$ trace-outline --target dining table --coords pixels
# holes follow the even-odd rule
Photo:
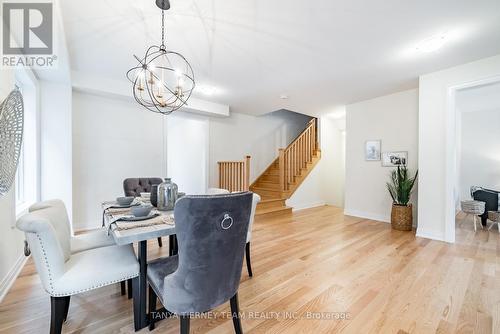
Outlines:
[[[122,217],[131,217],[131,207],[138,205],[145,204],[146,200],[138,198],[131,206],[125,207],[121,206],[114,202],[102,202],[103,216],[103,225],[114,240],[117,245],[124,245],[137,243],[137,254],[139,266],[139,277],[132,289],[134,309],[134,327],[136,332],[149,325],[149,318],[147,312],[146,298],[147,292],[147,241],[161,237],[169,236],[169,256],[175,255],[177,252],[175,233],[175,224],[173,215],[173,211],[161,211],[154,209],[155,218],[135,222],[129,221],[124,221]]]

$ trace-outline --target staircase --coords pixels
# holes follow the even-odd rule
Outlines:
[[[321,158],[321,152],[318,145],[317,136],[317,119],[313,118],[308,124],[304,131],[289,145],[283,149],[279,149],[278,156],[254,182],[249,185],[249,170],[250,157],[246,156],[244,161],[224,161],[218,162],[219,170],[219,187],[233,191],[240,191],[251,190],[261,196],[261,201],[257,207],[256,216],[260,217],[265,216],[267,217],[291,214],[293,208],[286,206],[285,201],[290,198]]]
[[[279,155],[259,177],[250,185],[249,189],[254,192],[260,195],[262,199],[257,207],[256,216],[277,216],[287,214],[291,214],[293,208],[286,206],[285,201],[290,198],[319,161],[321,156],[321,151],[319,150],[317,138],[317,119],[313,118],[308,124],[305,130],[287,147],[283,149],[279,149]]]

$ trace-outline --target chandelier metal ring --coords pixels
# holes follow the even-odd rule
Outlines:
[[[126,75],[128,79],[133,85],[133,94],[135,101],[151,111],[167,115],[177,110],[186,105],[190,97],[195,86],[194,72],[191,66],[185,57],[178,52],[167,50],[165,43],[164,10],[170,8],[170,4],[168,0],[156,0],[156,4],[162,11],[161,42],[161,46],[153,45],[148,48],[143,58],[135,57],[138,62],[138,65],[130,69]]]

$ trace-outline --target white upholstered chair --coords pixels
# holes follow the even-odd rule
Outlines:
[[[250,219],[247,235],[245,253],[246,263],[249,276],[252,277],[253,275],[252,271],[251,264],[250,245],[252,236],[252,229],[254,221],[256,210],[257,204],[260,202],[261,198],[258,194],[254,193],[253,192],[252,206],[251,210]]]
[[[61,232],[65,234],[70,240],[70,249],[72,254],[91,249],[116,245],[111,235],[108,235],[105,229],[100,229],[73,236],[71,236],[71,230],[68,219],[66,219],[67,224],[60,226]],[[55,199],[34,204],[29,208],[29,212],[33,212],[50,207],[56,207],[65,212],[67,211],[63,201]]]
[[[38,204],[32,208],[31,212],[21,217],[17,222],[16,227],[25,232],[27,242],[31,250],[32,256],[43,286],[51,299],[51,317],[50,334],[60,333],[69,309],[70,296],[129,279],[136,279],[139,272],[139,266],[132,245],[122,246],[111,246],[82,250],[90,244],[89,240],[78,243],[72,248],[75,243],[68,232],[69,224],[66,211],[61,201],[46,201]],[[79,248],[82,251],[72,252]]]
[[[228,194],[231,192],[225,189],[219,188],[208,188],[206,194],[207,195],[213,195]]]

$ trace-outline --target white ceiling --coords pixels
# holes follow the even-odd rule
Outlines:
[[[171,0],[172,7],[167,13],[167,48],[183,53],[193,66],[198,84],[217,86],[218,92],[210,97],[198,96],[215,102],[228,104],[233,111],[254,114],[261,114],[282,108],[313,115],[329,113],[338,106],[417,86],[418,75],[427,73],[500,53],[500,0],[308,0],[196,0]],[[125,72],[135,64],[132,54],[142,55],[149,44],[159,44],[160,32],[160,11],[151,0],[88,0],[80,2],[64,0],[61,5],[72,70],[116,80],[125,80]],[[444,32],[450,34],[449,42],[438,51],[424,54],[416,51],[415,47],[418,42]],[[282,93],[290,97],[285,100],[279,98]]]

